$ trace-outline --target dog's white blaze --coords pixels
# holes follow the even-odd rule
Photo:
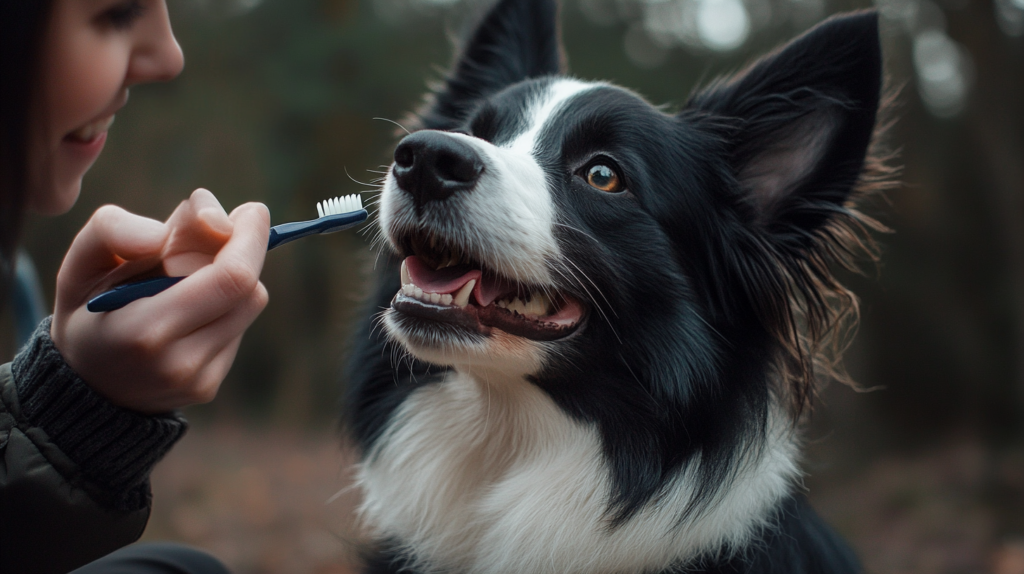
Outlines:
[[[606,512],[611,483],[597,430],[568,418],[538,387],[514,376],[501,381],[493,370],[489,375],[450,374],[448,381],[418,390],[404,403],[357,473],[365,496],[360,515],[380,537],[398,537],[422,562],[422,568],[516,574],[563,572],[595,574],[663,569],[727,545],[739,548],[764,525],[773,507],[787,494],[796,475],[796,442],[782,410],[772,414],[765,450],[737,465],[736,477],[704,513],[679,521],[693,494],[693,470],[683,473],[638,514],[616,529],[609,529]]]
[[[532,154],[498,148],[483,140],[455,134],[482,153],[487,167],[476,188],[463,204],[464,221],[478,231],[478,242],[489,245],[487,262],[495,270],[512,279],[534,284],[552,284],[547,262],[559,257],[560,251],[554,235],[555,207],[548,187],[546,175]]]
[[[603,84],[589,83],[571,79],[561,79],[554,81],[531,105],[525,116],[529,118],[528,129],[518,136],[504,147],[523,154],[532,155],[535,149],[537,136],[551,118],[569,99]]]

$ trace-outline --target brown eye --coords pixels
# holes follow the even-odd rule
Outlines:
[[[623,186],[621,180],[616,172],[611,167],[604,165],[599,164],[591,166],[588,170],[586,178],[589,185],[599,190],[612,193],[621,191]]]

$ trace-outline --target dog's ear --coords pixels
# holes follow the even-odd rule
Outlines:
[[[707,241],[705,271],[694,276],[708,283],[697,290],[707,295],[712,312],[729,315],[746,307],[753,311],[765,330],[787,352],[780,364],[797,416],[810,401],[817,378],[815,359],[826,340],[843,336],[839,323],[856,314],[856,299],[831,274],[835,265],[853,268],[852,257],[866,249],[870,256],[870,239],[862,236],[869,228],[884,229],[855,210],[853,192],[886,187],[888,170],[880,159],[869,156],[881,97],[882,66],[877,13],[868,11],[829,19],[732,78],[717,83],[694,95],[679,117],[687,124],[702,126],[710,135],[707,152],[725,157],[716,169],[732,180],[732,194],[715,197],[733,208],[742,225],[726,227],[729,235],[723,242]]]
[[[817,231],[843,209],[863,169],[874,130],[882,82],[882,66],[877,13],[869,11],[829,19],[732,78],[717,83],[693,96],[685,112],[705,114],[711,124],[719,124],[731,172],[738,182],[744,219],[786,242],[797,242],[789,248],[806,249]]]
[[[462,49],[451,72],[435,90],[419,113],[420,127],[428,129],[450,129],[457,126],[480,100],[512,84],[526,79],[561,73],[564,68],[564,54],[561,47],[558,26],[558,7],[555,0],[500,0],[485,16]]]

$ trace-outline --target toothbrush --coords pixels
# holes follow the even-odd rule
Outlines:
[[[318,218],[314,220],[281,224],[271,227],[267,251],[295,240],[312,235],[331,233],[347,229],[365,221],[369,215],[364,208],[359,193],[346,196],[329,199],[317,204]],[[138,299],[155,295],[181,281],[184,277],[157,277],[119,286],[92,299],[87,304],[87,310],[95,313],[112,311],[121,308]]]

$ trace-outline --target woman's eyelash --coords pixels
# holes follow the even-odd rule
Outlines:
[[[113,7],[106,12],[105,16],[109,23],[116,29],[126,29],[131,27],[131,25],[143,15],[146,9],[139,0],[131,0]]]

